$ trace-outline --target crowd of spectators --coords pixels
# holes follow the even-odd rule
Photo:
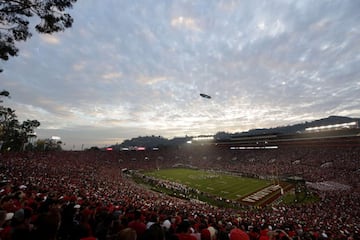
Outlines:
[[[2,153],[0,157],[0,224],[0,240],[25,239],[58,239],[62,240],[79,239],[96,239],[100,240],[125,239],[262,239],[360,239],[360,205],[359,172],[360,148],[355,146],[343,147],[301,147],[291,146],[282,149],[234,151],[224,147],[210,146],[186,146],[176,149],[168,149],[153,151],[81,151]],[[122,169],[153,169],[170,167],[178,163],[194,166],[203,169],[220,169],[234,173],[258,176],[281,175],[300,175],[308,182],[316,183],[331,181],[347,187],[343,189],[314,189],[320,198],[317,202],[289,205],[280,203],[264,208],[245,208],[241,210],[215,207],[205,203],[175,198],[158,192],[154,192],[124,176]]]

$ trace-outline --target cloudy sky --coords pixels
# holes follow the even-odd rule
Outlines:
[[[74,149],[120,143],[126,139],[141,136],[158,135],[168,138],[189,135],[214,134],[219,131],[234,132],[263,127],[273,127],[309,121],[334,115],[354,117],[360,117],[360,1],[348,0],[274,0],[270,1],[242,0],[159,0],[155,1],[139,0],[135,1],[115,0],[79,0],[70,12],[74,19],[73,27],[61,33],[50,35],[41,35],[34,33],[31,39],[18,45],[20,49],[19,56],[0,63],[5,72],[0,74],[0,88],[10,91],[11,99],[5,99],[4,104],[15,109],[20,120],[37,119],[42,123],[37,132],[39,139],[59,135],[65,144],[64,149]],[[211,95],[212,99],[200,98],[199,93]]]

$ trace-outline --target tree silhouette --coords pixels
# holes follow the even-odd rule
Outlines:
[[[49,34],[52,33],[62,31],[72,26],[73,18],[64,10],[71,8],[77,0],[0,0],[0,59],[7,61],[10,56],[17,56],[19,49],[14,45],[19,41],[26,41],[32,35],[29,29],[29,19],[35,16],[39,18],[40,22],[35,26],[36,32]]]
[[[0,151],[19,151],[23,150],[25,145],[29,142],[29,138],[36,136],[35,129],[40,126],[40,122],[36,120],[27,120],[20,123],[18,120],[14,110],[10,108],[0,105]],[[3,90],[0,94],[0,97],[2,96],[9,97],[10,95],[8,91]],[[2,102],[1,98],[0,99],[0,103]]]

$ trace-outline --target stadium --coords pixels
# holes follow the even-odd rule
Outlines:
[[[54,222],[60,226],[54,233],[57,239],[82,239],[93,235],[97,239],[119,239],[120,230],[125,229],[141,215],[142,225],[159,224],[166,232],[166,239],[173,239],[185,221],[194,236],[205,238],[207,229],[217,239],[228,239],[229,231],[235,227],[242,229],[250,239],[271,239],[275,238],[302,239],[359,239],[360,209],[359,161],[360,157],[360,130],[357,125],[347,124],[333,127],[312,128],[304,132],[295,134],[265,134],[233,136],[231,139],[221,140],[208,137],[198,137],[184,144],[168,147],[148,148],[142,147],[124,148],[120,151],[116,151],[111,148],[103,151],[71,151],[2,153],[0,165],[1,171],[1,209],[6,210],[4,222],[14,221],[7,226],[20,235],[22,223],[38,218],[45,218],[49,225]],[[149,234],[146,227],[143,232],[137,232],[138,237]],[[6,231],[2,231],[1,239],[6,239]]]
[[[183,1],[0,0],[0,70],[1,78],[0,101],[0,240],[308,240],[360,240],[360,80],[359,13],[360,1],[311,1],[279,0]]]

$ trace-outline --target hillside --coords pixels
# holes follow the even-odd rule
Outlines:
[[[339,116],[329,116],[329,117],[308,122],[305,122],[292,125],[275,127],[276,128],[264,128],[252,129],[248,131],[244,132],[230,133],[223,132],[219,132],[215,134],[215,140],[227,140],[235,137],[248,136],[268,134],[291,134],[300,133],[304,132],[306,128],[320,126],[339,124],[351,122],[357,122],[360,126],[360,118],[354,118]],[[167,139],[160,136],[147,136],[141,137],[129,139],[118,145],[113,145],[114,150],[119,150],[123,147],[136,146],[143,146],[148,148],[170,146],[177,146],[185,143],[189,140],[191,140],[191,137],[178,137],[171,139]]]
[[[354,118],[338,116],[329,116],[329,117],[308,122],[300,123],[292,125],[286,126],[281,126],[273,128],[255,129],[250,130],[247,132],[236,133],[232,135],[239,135],[237,136],[246,135],[252,135],[269,134],[273,133],[284,134],[293,134],[301,132],[304,132],[306,128],[330,125],[339,124],[351,122],[355,122],[360,123],[360,118]]]

